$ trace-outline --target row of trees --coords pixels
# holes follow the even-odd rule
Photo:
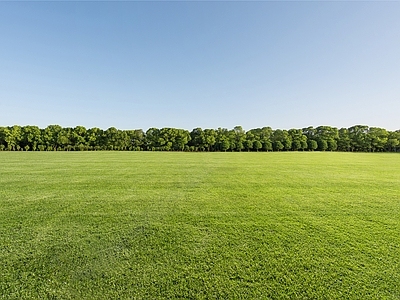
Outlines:
[[[142,129],[132,130],[120,130],[113,127],[103,130],[99,128],[93,128],[87,129],[81,125],[74,128],[64,128],[58,125],[50,125],[43,129],[36,126],[21,126],[15,125],[10,127],[0,127],[0,151],[8,150],[13,151],[49,151],[58,150],[72,151],[95,150],[176,151],[316,151],[353,151],[376,152],[388,151],[393,152],[400,150],[400,130],[394,131],[388,131],[382,128],[358,125],[347,128],[337,128],[329,126],[309,127],[301,129],[284,130],[267,127],[252,129],[246,132],[241,126],[237,126],[230,130],[225,128],[207,129],[196,128],[191,131],[173,128],[150,128],[145,133]]]

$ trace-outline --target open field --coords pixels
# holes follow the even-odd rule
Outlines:
[[[0,299],[241,299],[336,299],[400,299],[400,154],[338,153],[177,153],[143,152],[0,152]]]

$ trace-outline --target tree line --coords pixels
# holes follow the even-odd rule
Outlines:
[[[229,130],[225,128],[211,129],[196,128],[191,131],[174,128],[150,128],[145,133],[142,129],[130,130],[120,130],[114,127],[104,130],[95,127],[87,129],[83,126],[69,127],[65,128],[58,125],[50,125],[45,128],[40,128],[36,126],[23,126],[15,125],[6,127],[0,127],[0,151],[66,151],[111,150],[146,151],[346,151],[369,152],[395,152],[400,151],[400,130],[394,131],[389,131],[383,128],[360,125],[356,125],[349,128],[337,128],[329,126],[310,127],[299,129],[280,130],[269,127],[258,128],[245,131],[240,125]]]

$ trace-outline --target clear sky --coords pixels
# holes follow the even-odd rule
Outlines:
[[[0,126],[36,125],[43,128],[50,124],[72,127],[79,125],[90,127],[129,129],[156,127],[195,128],[230,128],[240,124],[245,130],[266,126],[284,129],[324,125],[347,127],[357,124],[383,127],[390,130],[400,129],[400,2],[334,2],[199,1],[121,2],[31,2],[0,2]]]

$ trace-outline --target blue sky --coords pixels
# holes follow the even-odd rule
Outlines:
[[[0,2],[0,125],[37,125],[43,128],[52,123],[67,127],[76,126],[129,129],[156,127],[196,128],[231,128],[240,124],[245,130],[266,126],[285,129],[324,125],[347,127],[357,124],[382,127],[392,130],[400,129],[400,2],[250,2],[188,1],[168,2],[68,2]]]

